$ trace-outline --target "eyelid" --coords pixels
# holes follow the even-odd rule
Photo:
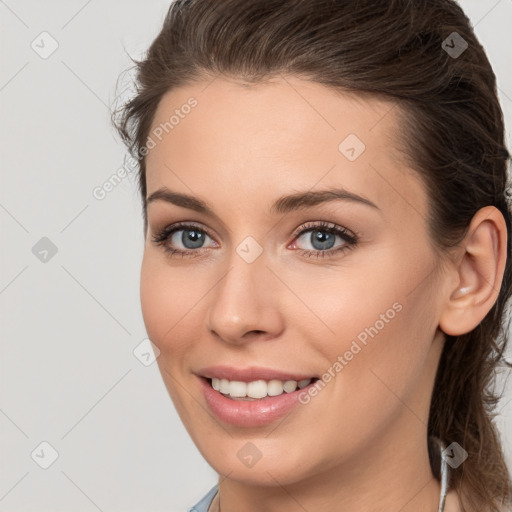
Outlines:
[[[359,234],[349,229],[331,222],[325,221],[308,221],[300,225],[293,233],[291,242],[287,243],[287,248],[297,240],[301,236],[309,231],[318,230],[332,233],[341,238],[347,243],[337,248],[325,250],[294,248],[294,251],[309,257],[313,256],[316,258],[336,256],[356,246],[359,241]],[[170,256],[177,254],[183,257],[194,257],[201,256],[208,247],[202,247],[194,249],[175,249],[168,246],[166,242],[178,231],[187,230],[187,228],[194,228],[206,234],[214,243],[218,247],[218,243],[215,238],[203,224],[192,221],[181,221],[170,224],[159,230],[151,237],[153,242],[157,245],[162,246],[163,250]]]
[[[359,236],[358,234],[349,229],[331,222],[325,221],[307,221],[297,228],[294,232],[293,237],[293,241],[300,235],[301,235],[305,232],[310,231],[315,229],[325,231],[330,231],[338,233],[340,232],[346,236],[347,238],[351,238],[354,242],[358,240]]]
[[[197,230],[206,233],[211,239],[215,241],[215,237],[210,232],[208,228],[201,224],[193,221],[180,221],[167,225],[160,229],[156,229],[156,233],[152,237],[153,241],[157,241],[156,239],[162,238],[167,235],[169,237],[177,231],[188,228],[197,228]]]
[[[292,243],[300,235],[307,231],[314,229],[319,229],[340,231],[356,240],[358,239],[359,235],[351,230],[331,222],[325,221],[306,221],[296,228],[291,236],[292,236]],[[209,237],[215,240],[215,236],[202,224],[194,221],[182,221],[167,225],[160,229],[156,230],[157,234],[152,237],[154,238],[160,235],[173,233],[181,228],[194,227],[201,231],[205,232]]]

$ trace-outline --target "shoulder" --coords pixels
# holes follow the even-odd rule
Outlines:
[[[216,484],[207,492],[204,497],[187,511],[190,512],[208,512],[208,508],[209,508],[212,502],[218,491],[218,485]]]

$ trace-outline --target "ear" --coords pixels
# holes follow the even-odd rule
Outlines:
[[[499,210],[491,205],[479,210],[474,216],[471,222],[467,233],[460,245],[460,252],[448,268],[454,280],[448,279],[453,283],[447,291],[447,297],[441,313],[439,327],[446,334],[456,336],[470,332],[480,323],[495,303],[499,294],[505,268],[507,253],[507,231],[505,219]]]

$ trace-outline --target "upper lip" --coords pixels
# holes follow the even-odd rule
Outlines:
[[[217,366],[212,366],[199,369],[196,374],[206,378],[214,378],[225,379],[233,381],[249,382],[259,380],[264,380],[268,381],[274,379],[284,381],[295,380],[297,381],[316,378],[312,374],[293,373],[275,369],[262,367],[256,367],[238,368],[227,366],[219,365]]]

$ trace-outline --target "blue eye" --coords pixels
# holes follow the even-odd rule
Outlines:
[[[193,253],[199,254],[198,249],[204,249],[203,245],[207,239],[212,240],[210,236],[203,230],[193,225],[187,224],[178,224],[166,227],[161,231],[152,237],[152,241],[158,245],[161,245],[166,252],[170,255],[177,254],[184,256]],[[175,247],[180,244],[184,247],[183,248]]]
[[[320,222],[318,223],[311,223],[302,227],[293,244],[295,249],[299,251],[302,255],[309,257],[323,257],[330,256],[349,249],[357,244],[358,238],[346,229],[327,222]],[[298,240],[302,239],[310,244],[311,248],[296,248]],[[341,244],[335,247],[336,239],[341,240]]]
[[[173,235],[170,238],[171,243],[175,244],[178,240],[186,249],[194,249],[201,248],[205,241],[208,236],[202,231],[195,229],[180,229],[175,231]],[[181,237],[176,236],[181,232]]]
[[[292,244],[294,250],[306,257],[323,257],[336,255],[355,246],[358,241],[358,237],[346,229],[331,223],[322,221],[315,223],[308,223],[300,228]],[[154,243],[163,247],[164,251],[170,256],[177,255],[184,257],[192,257],[199,256],[209,247],[204,244],[209,240],[214,243],[210,247],[218,247],[218,245],[206,231],[190,223],[179,223],[166,227],[151,238]],[[302,239],[311,247],[305,248],[297,247],[297,242]],[[336,239],[342,242],[336,246]]]

